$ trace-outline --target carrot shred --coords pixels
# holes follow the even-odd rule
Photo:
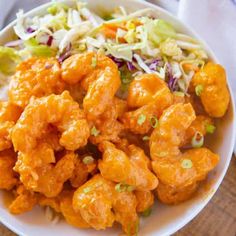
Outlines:
[[[195,71],[195,72],[199,71],[199,68],[197,66],[190,63],[187,63],[183,64],[183,69],[186,71]]]
[[[105,37],[113,39],[117,38],[116,37],[116,30],[105,27],[102,27],[102,31],[105,36]]]
[[[126,23],[127,22],[122,22],[120,23],[104,23],[102,27],[102,31],[104,35],[108,38],[114,39],[116,36],[116,35],[118,28],[122,29],[123,30],[127,30]],[[141,25],[141,22],[137,21],[134,21],[136,22],[132,22],[137,26]]]

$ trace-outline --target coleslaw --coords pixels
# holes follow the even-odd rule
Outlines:
[[[17,14],[17,22],[14,28],[17,39],[8,43],[4,47],[0,47],[0,60],[7,58],[9,62],[0,67],[1,74],[11,74],[19,61],[34,56],[42,56],[47,57],[56,56],[61,63],[71,55],[88,51],[94,51],[104,53],[114,60],[120,69],[121,75],[122,85],[118,94],[125,94],[129,84],[136,75],[144,73],[153,73],[168,83],[170,89],[174,92],[180,92],[186,94],[192,77],[197,68],[204,66],[207,59],[207,54],[199,43],[190,36],[177,32],[171,24],[162,19],[155,18],[152,9],[145,9],[135,12],[130,13],[122,6],[116,9],[110,14],[103,16],[99,16],[90,11],[84,2],[73,1],[74,3],[72,7],[62,3],[53,1],[46,14],[32,18],[24,16],[24,12],[21,9]]]

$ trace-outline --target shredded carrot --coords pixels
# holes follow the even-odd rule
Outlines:
[[[121,23],[117,24],[119,23],[113,24],[115,23],[111,24],[113,23],[105,23],[104,25],[103,23],[102,30],[103,34],[108,38],[114,39],[115,37],[116,39],[116,35],[118,28],[124,29],[124,30],[126,29],[124,25],[124,23]]]
[[[104,35],[108,38],[114,39],[116,37],[116,33],[118,29],[119,28],[123,30],[127,30],[126,23],[128,22],[122,22],[120,23],[104,23],[102,27],[102,31]],[[136,27],[137,26],[141,25],[141,22],[139,21],[133,21],[135,22],[131,22],[134,23]]]
[[[127,22],[114,23],[110,23],[108,22],[106,23],[105,24],[104,22],[103,27],[109,28],[115,30],[117,30],[119,28],[125,30],[127,30],[127,25],[126,27]],[[132,22],[136,27],[140,25],[142,25],[142,23],[138,20],[134,20],[136,21],[132,21]]]
[[[121,23],[110,23],[104,24],[105,27],[116,30],[119,28],[125,30],[126,30],[126,27],[124,23],[123,22]]]
[[[115,39],[116,37],[116,30],[108,28],[109,27],[104,27],[103,25],[102,30],[102,31],[106,38],[108,38]]]
[[[195,65],[189,63],[185,63],[184,65],[183,63],[183,69],[186,71],[195,71],[195,72],[199,71],[199,68]]]

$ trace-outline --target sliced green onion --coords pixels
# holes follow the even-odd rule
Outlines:
[[[119,184],[116,184],[115,189],[117,192],[131,192],[136,188],[133,186],[121,183],[117,183]]]
[[[122,77],[122,83],[125,84],[129,84],[133,81],[129,78],[124,77],[123,79]]]
[[[125,93],[128,90],[129,86],[133,79],[132,74],[128,71],[127,67],[122,67],[122,69],[121,67],[119,71],[122,84],[121,82],[121,86],[120,88],[121,92]]]
[[[150,123],[153,128],[156,128],[157,127],[159,122],[158,121],[157,117],[156,116],[152,116],[150,119]]]
[[[180,97],[184,97],[186,95],[184,93],[179,91],[175,91],[174,93],[173,91],[173,94]]]
[[[92,63],[91,65],[94,69],[97,65],[97,58],[94,56],[92,59]]]
[[[87,165],[93,163],[94,162],[94,158],[91,156],[85,156],[83,159],[83,163]]]
[[[87,193],[91,191],[91,187],[87,187],[82,190],[84,191],[82,192]]]
[[[124,187],[122,183],[118,183],[120,184],[116,184],[115,189],[117,192],[124,192],[125,191]]]
[[[139,124],[137,125],[142,125],[144,123],[146,119],[146,115],[142,114],[140,115],[139,115],[137,123]]]
[[[189,159],[183,159],[181,163],[181,167],[185,169],[189,169],[192,168],[193,164],[191,160]]]
[[[197,85],[195,88],[195,92],[197,96],[200,96],[203,91],[203,86],[201,85]]]
[[[144,141],[146,141],[150,140],[150,137],[149,136],[145,136],[141,139]]]
[[[146,209],[146,210],[142,212],[142,216],[145,217],[147,217],[151,215],[152,210],[153,209],[150,208]]]
[[[134,186],[128,185],[126,189],[127,192],[131,192],[136,188]]]
[[[95,136],[95,137],[99,135],[100,131],[95,128],[97,127],[93,126],[90,132],[91,134],[91,135]]]
[[[163,152],[165,151],[158,153],[159,158],[160,157],[164,157],[168,155],[168,152]]]
[[[200,132],[196,132],[193,137],[191,142],[192,146],[192,147],[197,148],[199,148],[203,146],[204,141],[204,137]]]
[[[214,125],[206,125],[206,132],[212,134],[213,134],[216,128]]]
[[[133,78],[132,79],[132,74],[124,67],[122,67],[119,72],[120,72],[120,74],[121,80],[123,84],[128,84],[132,82]]]

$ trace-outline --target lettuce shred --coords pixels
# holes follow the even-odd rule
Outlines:
[[[168,38],[175,38],[176,36],[176,32],[173,27],[172,25],[171,25],[167,22],[161,19],[156,19],[154,20],[150,19],[146,19],[145,25],[146,25],[148,32],[148,36],[149,40],[153,42],[155,45],[159,45],[160,43]]]
[[[52,4],[47,10],[48,13],[54,15],[55,15],[61,11],[68,11],[69,7],[65,4],[58,2],[56,2]]]
[[[0,72],[4,74],[9,75],[13,73],[14,73],[16,65],[20,62],[20,56],[19,56],[17,51],[11,48],[0,46]]]
[[[40,45],[37,41],[37,40],[33,38],[24,42],[24,44],[27,50],[30,51],[33,56],[46,57],[51,57],[56,55],[56,51],[49,47],[45,45]]]

